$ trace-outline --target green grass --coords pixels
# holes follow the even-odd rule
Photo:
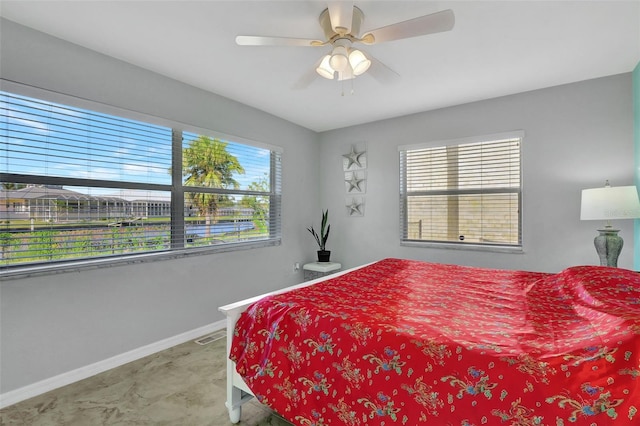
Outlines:
[[[20,224],[14,223],[19,221],[12,221],[10,229],[0,227],[0,265],[14,265],[78,259],[149,252],[170,249],[170,227],[165,218],[155,218],[150,220],[145,220],[142,225],[117,227],[106,227],[106,221],[86,221],[78,228],[77,223],[71,224],[34,223],[34,231],[16,231],[20,229],[28,229],[31,225],[30,221],[24,221]],[[258,237],[268,236],[268,227],[261,221],[255,221],[256,228],[248,231],[236,231],[221,235],[213,235],[209,237],[195,237],[191,243],[185,243],[185,247],[199,247],[247,240]],[[201,218],[188,218],[188,222],[202,222]],[[69,229],[70,225],[75,225],[75,229]],[[46,227],[46,229],[36,229],[39,227]]]

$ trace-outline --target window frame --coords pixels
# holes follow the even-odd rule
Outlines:
[[[524,219],[523,200],[523,142],[526,134],[522,129],[512,131],[462,138],[403,145],[398,146],[399,158],[399,188],[400,232],[400,245],[410,247],[436,248],[470,250],[509,253],[524,253],[523,223]],[[519,189],[502,191],[492,188],[486,191],[478,190],[471,191],[478,193],[518,193],[518,244],[504,244],[469,242],[422,240],[409,239],[407,235],[408,229],[408,209],[407,202],[409,195],[407,189],[406,151],[414,150],[440,148],[476,143],[497,141],[507,139],[519,139]],[[458,190],[443,190],[438,192],[445,194],[459,193]]]
[[[170,248],[166,250],[60,260],[0,266],[0,277],[23,277],[115,265],[179,258],[194,255],[210,254],[280,245],[282,238],[282,147],[227,134],[101,103],[11,81],[0,79],[0,90],[8,93],[87,110],[93,112],[165,127],[171,129],[171,146],[172,152],[170,184],[131,182],[0,172],[0,181],[29,184],[74,186],[121,189],[163,191],[171,193],[171,215]],[[241,189],[234,190],[182,185],[182,170],[183,133],[195,133],[233,143],[270,151],[269,193]],[[258,240],[235,242],[198,247],[185,247],[184,226],[185,222],[184,209],[185,203],[184,199],[187,192],[252,195],[268,197],[270,213],[269,236]]]

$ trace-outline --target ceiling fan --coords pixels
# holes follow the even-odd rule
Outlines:
[[[250,36],[240,35],[236,37],[236,44],[244,46],[289,46],[318,47],[331,46],[331,51],[321,57],[315,66],[315,72],[324,78],[342,80],[352,79],[366,72],[373,64],[372,75],[380,80],[386,80],[384,74],[396,74],[369,54],[352,46],[357,43],[372,45],[385,42],[437,33],[451,30],[455,22],[453,11],[449,9],[393,24],[370,31],[360,37],[360,28],[364,18],[363,12],[350,1],[334,1],[328,3],[328,7],[320,14],[319,22],[325,36],[325,40],[262,36]]]

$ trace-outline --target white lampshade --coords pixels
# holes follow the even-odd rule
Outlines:
[[[316,72],[321,76],[327,79],[333,79],[335,71],[331,68],[330,64],[330,60],[331,56],[329,55],[325,55],[322,60],[320,64],[316,69]]]
[[[640,203],[637,190],[635,186],[612,187],[606,186],[605,187],[582,190],[581,207],[581,220],[612,220],[640,218]]]
[[[353,70],[353,74],[357,76],[362,74],[367,71],[371,64],[371,61],[359,50],[355,49],[350,52],[349,57],[349,62]]]
[[[347,49],[343,46],[336,46],[333,50],[330,58],[329,63],[333,69],[339,72],[344,71],[347,66],[349,65],[349,61],[347,55]]]

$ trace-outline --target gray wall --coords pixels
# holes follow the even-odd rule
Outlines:
[[[319,157],[319,150],[315,133],[265,113],[104,56],[3,20],[0,24],[1,51],[0,74],[2,78],[165,118],[192,125],[283,147],[283,234],[281,246],[100,269],[25,279],[6,280],[1,283],[0,304],[1,341],[0,392],[4,393],[223,319],[217,308],[224,304],[302,281],[302,274],[293,272],[293,263],[312,260],[315,255],[313,243],[304,229],[319,210],[317,182],[319,171],[317,162],[300,161]]]
[[[603,186],[607,178],[613,186],[634,185],[634,162],[632,96],[632,77],[630,73],[530,92],[326,132],[321,135],[321,163],[323,167],[321,193],[322,207],[331,211],[332,234],[329,243],[333,258],[351,266],[390,256],[440,262],[512,269],[523,269],[555,272],[575,264],[599,264],[592,240],[603,223],[580,220],[580,189]],[[429,142],[512,131],[525,130],[525,136],[522,147],[523,169],[523,254],[514,254],[445,249],[404,247],[399,245],[398,145]],[[367,182],[364,217],[347,217],[341,155],[349,152],[350,143],[365,142],[367,146]],[[631,269],[633,265],[633,220],[613,222],[626,242],[618,266]]]
[[[333,252],[332,258],[348,267],[389,256],[482,266],[557,271],[569,265],[598,263],[592,241],[600,224],[579,221],[580,189],[601,186],[606,178],[616,185],[633,184],[633,164],[631,78],[628,74],[537,91],[328,132],[319,135],[262,112],[2,20],[0,24],[0,77],[108,104],[283,147],[283,242],[281,246],[23,279],[7,280],[1,283],[0,306],[1,341],[0,392],[6,392],[223,319],[217,306],[301,281],[302,275],[292,271],[292,263],[313,260],[315,247],[305,229],[311,221],[318,222],[320,209],[329,207],[332,231],[328,246]],[[399,246],[398,171],[398,145],[518,130],[524,130],[524,254],[485,253],[469,251],[408,248]],[[352,142],[367,143],[368,167],[365,217],[347,218],[341,158]],[[618,223],[626,243],[619,265],[631,268],[633,247],[632,223]]]
[[[634,122],[634,139],[635,177],[635,184],[637,188],[640,188],[640,61],[636,66],[632,74],[633,86],[633,100]],[[640,270],[640,248],[636,247],[634,255],[634,270]],[[635,219],[635,232],[634,236],[637,242],[640,238],[640,219]]]

